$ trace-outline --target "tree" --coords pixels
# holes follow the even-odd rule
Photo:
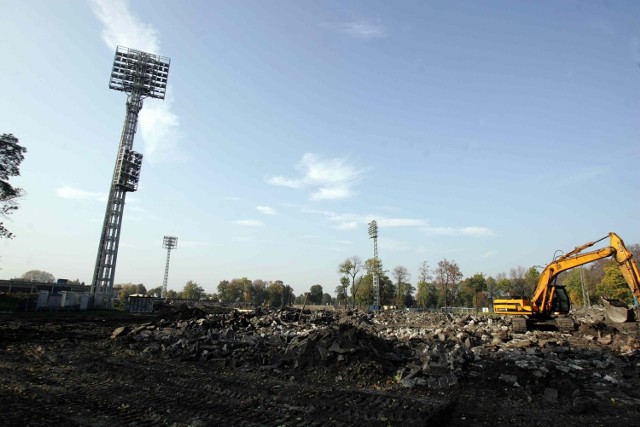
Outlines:
[[[396,281],[397,294],[396,299],[396,303],[395,305],[399,308],[404,308],[406,305],[406,299],[407,295],[411,296],[412,291],[410,290],[413,288],[408,282],[410,275],[406,267],[402,266],[396,266],[393,270],[392,274]]]
[[[333,303],[333,299],[329,293],[324,293],[322,296],[321,304],[324,305],[329,305]]]
[[[587,291],[585,285],[585,292],[583,293],[584,276],[582,271],[582,267],[576,267],[562,274],[562,283],[565,287],[569,295],[570,300],[574,304],[583,306],[587,306],[587,300],[585,299]]]
[[[345,308],[348,302],[347,289],[349,285],[349,279],[347,276],[343,276],[339,279],[341,284],[337,286],[335,290],[336,294],[336,302],[339,304],[344,303]]]
[[[357,292],[356,279],[358,273],[362,270],[363,266],[362,260],[357,256],[353,256],[344,260],[338,267],[338,273],[349,276],[351,279],[351,292],[353,301],[355,307],[355,296]]]
[[[473,300],[475,309],[477,314],[478,310],[478,293],[485,291],[487,287],[487,283],[483,274],[482,273],[478,273],[473,276],[465,280],[465,287],[469,289],[472,293],[474,297]]]
[[[205,296],[205,291],[200,285],[193,281],[189,280],[185,285],[181,293],[181,298],[185,299],[194,300],[199,300]]]
[[[252,302],[257,305],[262,305],[266,302],[268,298],[268,294],[267,290],[268,284],[265,280],[257,279],[253,281],[254,294],[253,297],[254,298]]]
[[[505,273],[498,273],[496,276],[496,284],[497,294],[500,296],[506,296],[511,294],[511,281],[507,278]]]
[[[619,267],[613,263],[611,263],[604,267],[604,276],[601,282],[596,289],[598,296],[603,296],[608,298],[619,299],[630,305],[633,301],[633,296]]]
[[[33,281],[45,283],[51,283],[55,282],[55,276],[49,272],[38,270],[29,270],[22,275],[21,278],[28,281]]]
[[[537,287],[539,279],[541,274],[535,266],[532,266],[525,272],[524,277],[525,287],[528,292],[526,295],[528,296],[532,296],[534,292]]]
[[[516,268],[511,268],[510,271],[511,287],[511,291],[516,295],[528,297],[532,294],[528,290],[527,285],[525,279],[525,270],[523,266],[519,266]]]
[[[118,289],[118,298],[122,301],[126,300],[128,296],[136,294],[141,294],[145,295],[147,292],[145,286],[142,284],[124,283],[126,284],[118,284],[114,285],[114,289]]]
[[[284,299],[285,287],[282,281],[278,280],[272,282],[267,289],[268,295],[268,302],[271,307],[282,307],[284,304]]]
[[[24,147],[20,146],[18,139],[11,134],[2,134],[0,137],[0,214],[5,218],[18,208],[17,200],[24,195],[24,191],[20,188],[14,187],[9,183],[9,178],[15,176],[20,176],[19,166],[24,159],[24,154],[28,150]],[[11,239],[15,236],[0,221],[0,239],[2,237]]]
[[[163,288],[162,286],[160,286],[147,290],[147,295],[155,297],[161,297]]]
[[[486,283],[487,287],[486,288],[487,296],[490,303],[498,294],[497,280],[490,276],[486,278]]]
[[[450,261],[445,258],[438,262],[437,266],[434,272],[436,277],[436,281],[440,286],[445,309],[447,310],[449,302],[457,299],[459,290],[458,285],[463,276],[458,265],[454,260]]]
[[[420,265],[418,269],[418,278],[416,300],[417,305],[421,308],[425,308],[429,307],[429,285],[428,283],[432,278],[428,264],[428,263],[425,259]]]
[[[323,289],[321,285],[317,284],[312,286],[311,286],[309,294],[308,303],[317,305],[322,304],[323,293]]]

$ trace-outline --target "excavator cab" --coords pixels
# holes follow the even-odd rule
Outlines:
[[[555,291],[555,297],[552,303],[552,312],[559,314],[567,314],[571,309],[571,302],[568,293],[563,285],[554,285]]]

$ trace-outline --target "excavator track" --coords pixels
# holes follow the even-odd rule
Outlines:
[[[527,331],[527,319],[523,317],[515,317],[511,319],[512,325],[512,329],[514,333],[526,333]]]
[[[556,321],[555,322],[556,326],[560,332],[571,332],[575,330],[575,326],[576,326],[572,318],[568,317],[559,317],[554,320]]]

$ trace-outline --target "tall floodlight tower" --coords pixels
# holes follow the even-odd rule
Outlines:
[[[374,262],[373,281],[374,307],[374,311],[380,311],[380,296],[379,281],[378,250],[377,241],[378,235],[378,231],[377,222],[374,220],[368,224],[368,229],[369,237],[373,239],[374,251]]]
[[[167,254],[165,270],[163,283],[162,294],[163,299],[167,297],[167,289],[168,277],[169,269],[170,255],[171,250],[176,249],[177,245],[178,238],[173,236],[164,236],[163,243],[163,248],[167,249]]]
[[[136,191],[142,162],[142,154],[133,151],[132,147],[137,125],[138,115],[143,105],[143,99],[147,97],[164,99],[166,91],[170,59],[121,46],[117,46],[109,84],[109,88],[128,93],[126,104],[126,115],[119,146],[104,219],[91,289],[94,306],[101,307],[111,306],[113,285],[126,193]]]

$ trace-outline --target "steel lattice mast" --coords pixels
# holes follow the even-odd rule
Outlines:
[[[177,248],[177,244],[178,238],[173,236],[164,236],[163,241],[163,248],[167,249],[167,254],[163,285],[161,298],[166,298],[167,296],[168,276],[169,270],[170,254],[171,250]]]
[[[378,235],[378,231],[377,222],[374,220],[368,224],[369,237],[373,239],[374,249],[374,255],[373,278],[373,291],[374,301],[373,305],[374,311],[380,311],[380,294],[379,281],[378,250],[377,239]]]
[[[165,99],[170,61],[171,59],[119,46],[116,50],[109,86],[112,89],[128,93],[126,104],[126,115],[117,156],[104,219],[91,289],[94,306],[102,307],[111,305],[114,278],[126,193],[137,190],[143,155],[134,151],[132,147],[137,125],[138,115],[143,105],[143,99],[147,97]]]

